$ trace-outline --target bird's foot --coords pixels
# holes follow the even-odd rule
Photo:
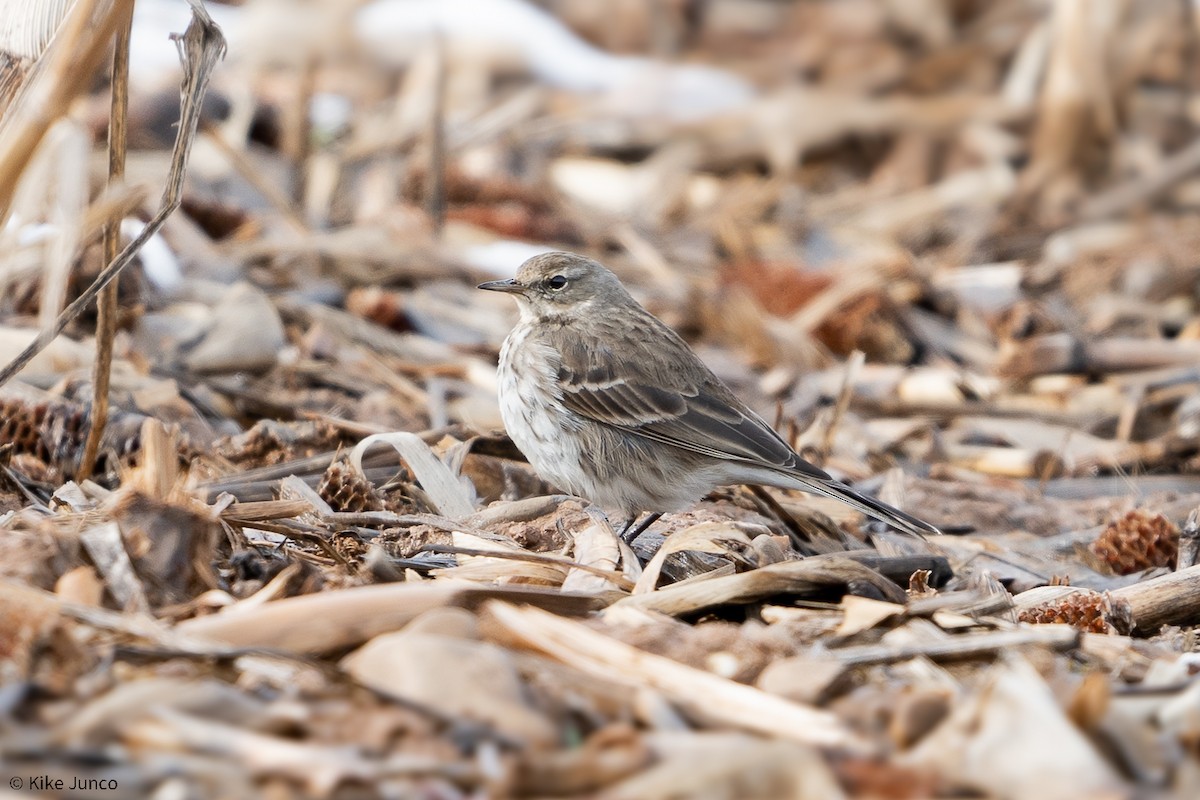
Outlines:
[[[626,520],[620,534],[621,539],[628,544],[632,544],[638,537],[663,516],[663,513],[649,513],[639,524],[637,515],[632,516]]]

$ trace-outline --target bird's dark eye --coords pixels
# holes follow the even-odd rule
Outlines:
[[[553,290],[557,291],[562,289],[567,285],[568,281],[566,277],[562,275],[556,275],[548,280],[547,285]]]

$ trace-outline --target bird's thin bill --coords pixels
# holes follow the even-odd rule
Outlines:
[[[507,280],[502,280],[490,281],[479,284],[477,287],[479,289],[512,293],[519,293],[523,291],[523,287],[512,278]]]

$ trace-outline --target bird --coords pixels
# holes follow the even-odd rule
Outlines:
[[[526,260],[511,279],[483,282],[477,288],[513,295],[519,308],[519,319],[502,344],[497,373],[500,410],[507,434],[541,477],[557,487],[625,518],[621,536],[630,542],[665,513],[685,509],[719,486],[749,484],[804,490],[833,498],[915,537],[941,533],[936,527],[848,486],[806,460],[720,380],[677,333],[639,304],[612,271],[593,259],[569,252],[548,252]]]

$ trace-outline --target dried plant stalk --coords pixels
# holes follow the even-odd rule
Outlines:
[[[191,148],[198,127],[202,103],[212,71],[225,52],[225,40],[219,29],[198,0],[191,0],[193,18],[179,44],[184,68],[181,117],[171,161],[171,166],[159,211],[116,259],[103,269],[92,284],[60,314],[51,329],[42,332],[23,352],[0,372],[0,385],[6,383],[43,349],[129,264],[140,249],[161,227],[179,205],[182,198],[183,183]],[[12,168],[13,152],[20,148],[6,148],[6,130],[0,130],[0,219],[9,205],[4,175],[20,172]],[[116,24],[109,16],[108,32]],[[19,142],[29,137],[28,133]]]
[[[18,179],[50,126],[65,114],[71,102],[88,88],[90,80],[97,70],[120,19],[132,12],[133,0],[116,0],[99,14],[100,0],[79,0],[42,61],[0,127],[0,220],[6,219]]]
[[[98,315],[96,339],[96,358],[94,369],[91,425],[78,472],[79,480],[88,477],[93,470],[107,420],[112,357],[118,307],[118,283],[113,281],[101,291],[98,301]],[[129,83],[129,54],[132,19],[131,14],[122,21],[117,34],[113,58],[108,141],[108,184],[110,188],[121,181],[125,172]],[[121,217],[114,215],[104,229],[104,255],[106,263],[112,262],[118,254]]]
[[[742,728],[809,744],[861,750],[866,744],[830,713],[770,695],[758,689],[638,649],[573,621],[562,619],[532,607],[523,608],[501,603],[488,603],[487,610],[492,620],[517,641],[598,678],[653,688],[702,718],[713,719]]]

